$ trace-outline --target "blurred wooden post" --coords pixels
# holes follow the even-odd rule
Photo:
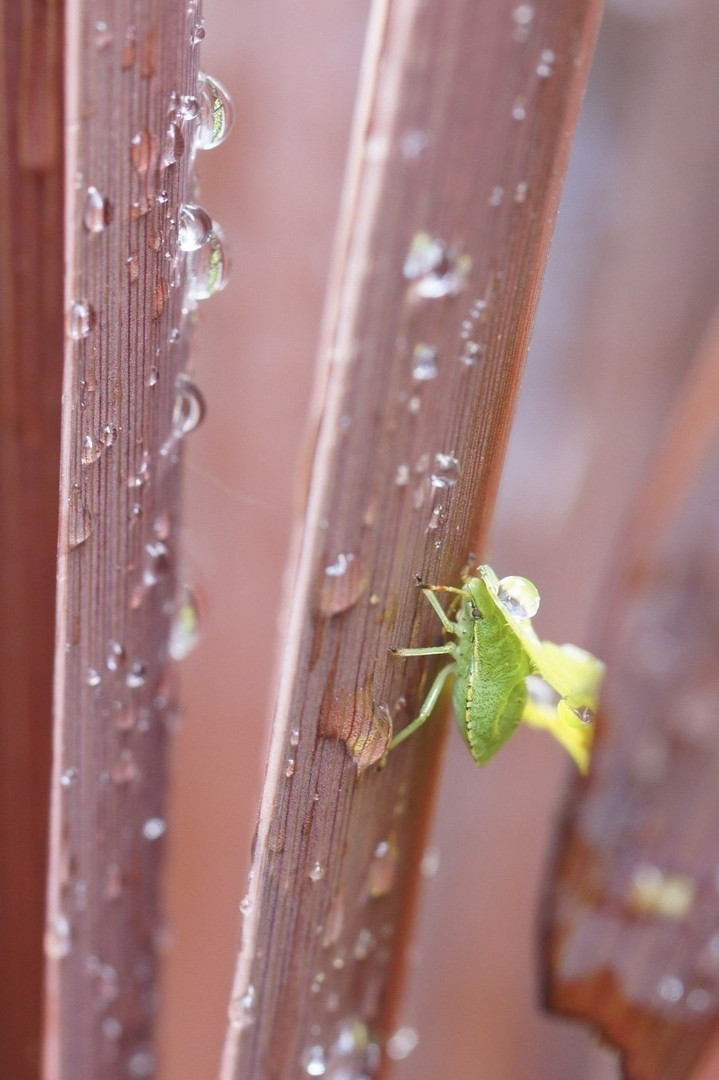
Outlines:
[[[43,962],[42,945],[46,883],[47,826],[51,736],[51,694],[54,639],[62,336],[62,208],[63,204],[62,91],[63,4],[26,3],[0,2],[0,82],[3,104],[0,114],[0,247],[2,254],[0,288],[0,564],[0,734],[0,954],[3,963],[0,984],[0,1075],[17,1080],[36,1080],[39,1068]]]

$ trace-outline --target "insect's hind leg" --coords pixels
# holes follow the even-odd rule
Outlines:
[[[438,700],[447,679],[455,670],[455,663],[444,666],[438,673],[433,682],[416,719],[394,737],[389,748],[390,752],[423,725],[429,718]],[[436,652],[449,651],[445,649],[435,649],[428,652]],[[425,654],[428,650],[419,650],[419,654]],[[416,655],[416,650],[411,652]]]

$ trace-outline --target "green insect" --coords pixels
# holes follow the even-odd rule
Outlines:
[[[499,581],[491,567],[484,565],[477,568],[477,575],[467,578],[462,588],[419,584],[443,624],[446,633],[456,639],[438,647],[393,649],[396,656],[448,655],[452,661],[439,671],[415,720],[395,736],[389,748],[394,749],[430,718],[447,679],[454,676],[453,707],[459,728],[477,764],[484,765],[505,744],[522,721],[550,731],[574,759],[582,773],[588,769],[593,733],[593,722],[605,665],[591,654],[575,646],[540,641],[530,623],[540,604],[537,588],[524,577],[506,577]],[[449,592],[457,598],[453,618],[447,614],[436,597],[437,592]]]

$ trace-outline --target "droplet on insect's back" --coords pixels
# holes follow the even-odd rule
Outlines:
[[[498,599],[505,609],[512,617],[522,619],[531,619],[536,613],[539,607],[540,599],[539,592],[531,581],[525,578],[517,576],[509,576],[500,580],[497,593]]]

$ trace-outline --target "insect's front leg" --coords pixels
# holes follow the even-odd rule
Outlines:
[[[455,663],[450,663],[439,671],[433,682],[416,719],[394,737],[389,747],[390,751],[402,742],[422,726],[429,718],[438,700],[447,679],[455,670]],[[397,655],[425,655],[449,652],[455,650],[453,645],[431,649],[420,649],[396,650]]]
[[[428,585],[420,582],[417,586],[421,589],[435,611],[440,620],[445,631],[454,635],[458,634],[456,625],[447,614],[434,593],[441,592],[449,592],[461,596],[465,595],[462,590],[451,587]]]

